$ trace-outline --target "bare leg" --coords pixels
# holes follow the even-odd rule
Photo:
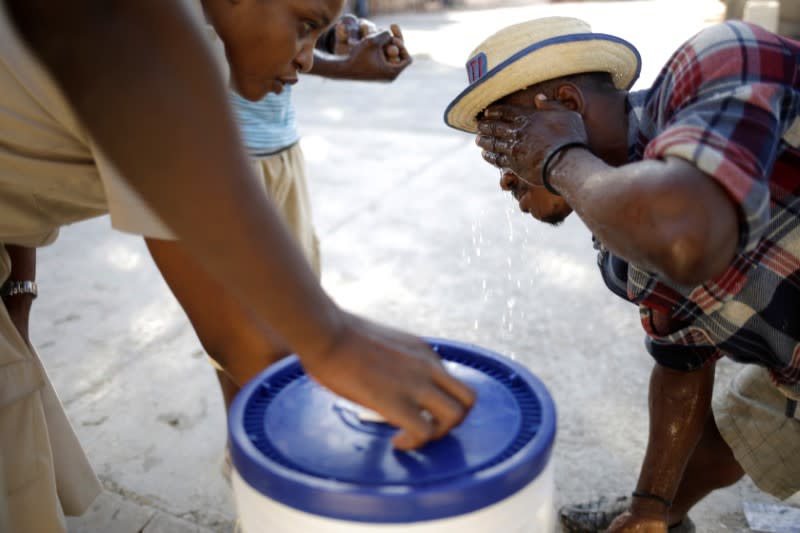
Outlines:
[[[676,493],[668,518],[668,524],[677,525],[684,519],[693,506],[714,490],[731,485],[740,479],[744,473],[741,467],[735,459],[732,452],[718,431],[713,415],[709,414],[703,427],[703,432],[687,463]],[[563,530],[572,533],[583,533],[604,531],[616,517],[628,509],[630,498],[623,497],[617,498],[607,498],[586,502],[566,505],[559,510],[559,517]]]
[[[714,490],[732,485],[738,481],[744,475],[744,471],[736,460],[731,450],[720,434],[713,417],[709,414],[703,433],[686,467],[669,515],[669,524],[677,524],[682,520],[693,506]]]

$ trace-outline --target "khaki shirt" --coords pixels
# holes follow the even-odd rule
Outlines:
[[[58,87],[19,37],[0,1],[0,284],[9,276],[10,262],[2,243],[36,247],[51,243],[56,237],[61,226],[109,213],[112,227],[122,231],[156,238],[171,239],[173,234],[127,183],[93,141]],[[4,306],[0,305],[0,532],[37,533],[64,530],[63,514],[81,514],[92,502],[101,489],[37,354],[21,338],[8,317]],[[208,34],[221,70],[228,76],[221,42],[205,23],[199,0],[183,0],[193,20]]]

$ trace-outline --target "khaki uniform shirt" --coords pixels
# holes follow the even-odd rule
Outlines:
[[[0,2],[0,284],[8,278],[10,261],[2,244],[14,244],[32,247],[46,245],[55,239],[61,226],[109,213],[113,227],[122,231],[158,238],[171,239],[172,233],[121,177],[90,137],[62,93],[16,33],[4,6]],[[65,530],[63,514],[81,514],[102,490],[36,352],[23,341],[10,320],[4,306],[0,305],[0,533],[47,533]],[[203,15],[198,0],[184,0],[194,21],[202,25]],[[221,45],[216,38],[216,56],[221,58]]]

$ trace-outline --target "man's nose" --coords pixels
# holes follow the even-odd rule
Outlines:
[[[302,47],[295,57],[295,63],[298,71],[305,73],[309,72],[313,66],[313,60],[314,40],[306,40]]]
[[[514,189],[517,183],[517,178],[512,172],[508,171],[504,171],[501,175],[500,182],[500,186],[503,190],[510,191]]]

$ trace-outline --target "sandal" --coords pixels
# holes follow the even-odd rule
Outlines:
[[[631,500],[626,496],[621,496],[614,499],[604,497],[588,502],[566,505],[559,509],[559,518],[563,531],[567,533],[600,533],[606,530],[616,517],[628,510]],[[682,521],[668,528],[668,533],[695,533],[696,529],[692,520],[687,515]]]

